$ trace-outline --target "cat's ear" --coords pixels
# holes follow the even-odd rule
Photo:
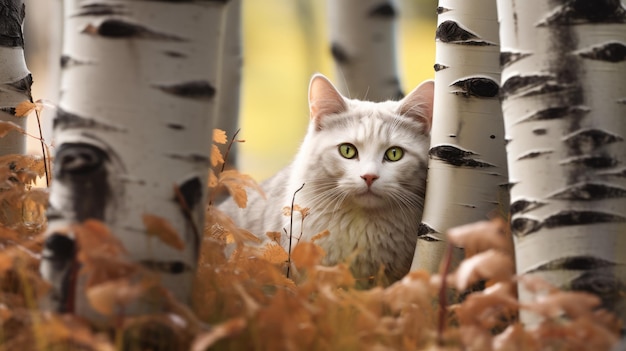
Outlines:
[[[309,87],[308,99],[309,99],[310,116],[311,120],[314,120],[319,131],[320,127],[320,121],[326,116],[332,114],[338,114],[347,110],[346,102],[343,97],[326,77],[320,74],[315,74],[311,79]]]
[[[428,80],[423,82],[406,96],[402,100],[398,112],[401,115],[410,117],[424,124],[426,133],[430,131],[432,124],[434,89],[434,80]]]

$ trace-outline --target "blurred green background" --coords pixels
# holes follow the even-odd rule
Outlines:
[[[240,146],[239,168],[260,181],[270,176],[291,161],[305,132],[308,121],[307,92],[309,77],[319,71],[335,81],[328,43],[324,0],[243,0],[244,50],[243,82],[241,100],[241,137],[247,141]],[[27,14],[25,26],[28,64],[34,78],[33,96],[36,100],[42,98],[57,102],[58,82],[58,65],[60,52],[61,24],[61,0],[26,0]],[[399,16],[398,42],[401,82],[406,93],[422,81],[433,77],[434,51],[434,40],[437,0],[397,0]],[[53,111],[44,112],[45,125],[50,128]],[[29,151],[38,155],[40,146],[35,140],[29,146]],[[45,135],[47,140],[52,140],[49,131]],[[36,125],[31,123],[30,130],[36,130]]]

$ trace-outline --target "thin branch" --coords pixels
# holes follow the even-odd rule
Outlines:
[[[50,185],[50,177],[48,165],[48,159],[45,146],[45,142],[43,136],[41,125],[40,117],[40,113],[38,109],[35,109],[36,119],[37,117],[37,123],[39,131],[40,140],[42,151],[46,181],[46,186],[49,187]]]
[[[447,306],[447,276],[451,268],[452,264],[451,265],[453,254],[453,245],[451,242],[447,242],[446,248],[444,256],[440,270],[441,281],[441,285],[439,293],[439,316],[437,334],[437,342],[439,346],[443,346],[443,333],[444,333],[446,324],[448,311]]]
[[[224,172],[225,166],[227,162],[229,154],[233,144],[236,140],[236,138],[241,129],[240,128],[236,130],[236,131],[231,138],[224,156],[224,162],[222,165],[220,172]]]
[[[291,205],[290,221],[289,238],[288,253],[287,270],[287,274],[286,275],[288,279],[290,275],[291,259],[292,239],[293,219],[293,215],[295,203],[295,198],[297,193],[303,189],[305,185],[305,183],[303,183],[301,187],[296,190],[293,195]]]

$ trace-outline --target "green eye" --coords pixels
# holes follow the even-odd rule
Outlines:
[[[355,146],[349,143],[346,143],[339,145],[339,152],[341,156],[347,159],[351,159],[357,156],[357,150]]]
[[[402,148],[394,146],[386,150],[384,158],[385,160],[394,162],[400,160],[403,156],[404,152]]]

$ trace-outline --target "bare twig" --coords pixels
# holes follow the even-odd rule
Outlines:
[[[293,215],[295,203],[295,198],[297,193],[303,189],[305,185],[305,183],[303,183],[301,187],[296,190],[293,195],[291,205],[290,221],[289,238],[288,253],[287,270],[287,274],[286,275],[288,279],[290,275],[291,258],[292,240],[293,219]]]
[[[232,147],[233,144],[236,140],[236,138],[241,129],[240,128],[236,130],[236,131],[231,138],[226,151],[223,158],[224,159],[224,163],[222,164],[220,172],[224,172],[225,166],[228,160],[228,156]]]
[[[176,198],[179,204],[186,219],[191,226],[193,231],[197,238],[201,238],[201,236],[198,228],[193,220],[192,214],[190,209],[184,198],[183,194],[182,194],[178,185],[174,184],[174,190]]]
[[[40,140],[42,151],[46,181],[46,186],[49,187],[50,185],[50,177],[48,163],[48,159],[45,146],[45,142],[43,138],[42,127],[41,129],[40,113],[38,109],[35,109],[36,119],[37,117],[37,123],[39,131]]]
[[[443,346],[443,333],[444,333],[446,324],[448,311],[447,304],[447,276],[451,268],[451,264],[453,255],[453,245],[451,242],[447,242],[446,248],[444,256],[440,270],[441,281],[441,285],[439,293],[439,316],[437,334],[437,342],[439,346]]]

